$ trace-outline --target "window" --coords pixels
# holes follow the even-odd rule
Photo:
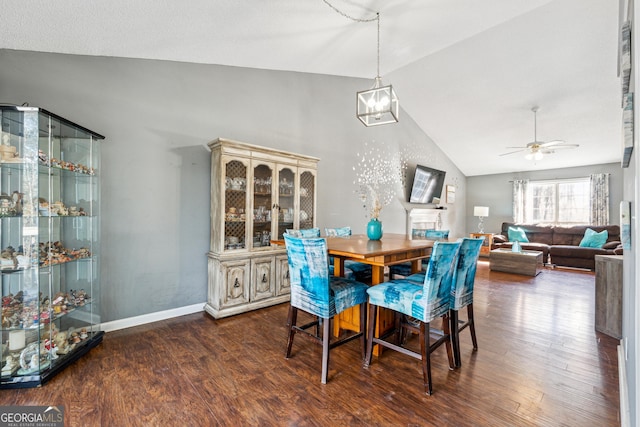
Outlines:
[[[574,179],[547,181],[530,181],[526,196],[525,221],[529,223],[536,223],[565,226],[590,223],[590,181],[588,177]]]

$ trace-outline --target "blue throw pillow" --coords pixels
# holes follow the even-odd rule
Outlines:
[[[529,241],[524,230],[521,228],[508,227],[508,238],[510,242],[518,241],[519,242],[524,243],[528,243]]]
[[[599,233],[592,229],[586,228],[584,236],[579,245],[581,247],[602,248],[606,242],[608,238],[608,231],[604,230]]]

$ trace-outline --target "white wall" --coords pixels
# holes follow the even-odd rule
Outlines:
[[[368,219],[355,193],[353,165],[365,142],[411,149],[410,162],[447,170],[447,184],[458,185],[457,202],[449,206],[447,224],[453,235],[464,235],[464,176],[403,110],[399,124],[366,128],[355,118],[355,92],[371,86],[371,81],[331,76],[160,61],[80,56],[5,50],[0,50],[0,102],[39,106],[106,136],[102,146],[102,289],[101,294],[102,322],[110,321],[192,305],[206,300],[209,221],[209,179],[210,161],[206,143],[218,136],[319,157],[318,204],[318,223],[319,227],[351,225],[356,233],[363,233]],[[405,232],[405,210],[397,199],[381,213],[385,232]]]

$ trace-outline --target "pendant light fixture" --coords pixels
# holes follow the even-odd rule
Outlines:
[[[341,15],[351,20],[358,22],[377,22],[377,72],[373,86],[369,89],[357,92],[356,101],[356,108],[357,118],[367,127],[398,122],[399,112],[399,101],[397,96],[391,85],[384,85],[380,76],[380,14],[378,11],[375,18],[365,19],[355,18],[350,16],[339,10],[327,0],[323,0],[328,6]]]
[[[377,74],[374,80],[374,84],[371,89],[357,92],[357,118],[366,126],[374,126],[398,122],[399,112],[399,100],[391,84],[384,87],[380,74],[380,14],[377,12]]]

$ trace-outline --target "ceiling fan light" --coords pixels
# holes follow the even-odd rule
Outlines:
[[[541,160],[543,157],[543,153],[539,151],[538,151],[534,153],[533,158],[535,160]]]
[[[531,160],[533,159],[533,155],[532,153],[528,153],[525,155],[525,159],[527,160]]]

